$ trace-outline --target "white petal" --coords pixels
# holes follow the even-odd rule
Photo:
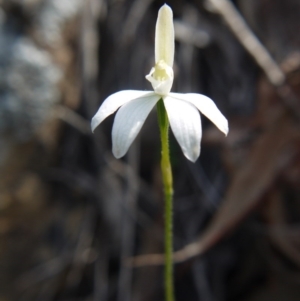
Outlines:
[[[169,95],[169,96],[164,97],[164,102],[165,106],[173,133],[179,144],[184,154],[190,161],[195,162],[200,154],[200,144],[202,133],[200,115],[197,109],[192,105],[183,100],[178,99],[173,97]]]
[[[132,101],[126,104],[120,108],[115,117],[112,132],[113,153],[116,158],[120,158],[125,155],[133,141],[136,137],[150,112],[160,98],[160,95],[152,94],[151,96],[139,98]]]
[[[173,14],[172,9],[166,4],[161,7],[159,11],[156,25],[155,38],[155,61],[156,63],[162,60],[168,64],[171,68],[173,65],[175,44],[174,33]]]
[[[143,97],[146,97],[150,95],[154,95],[155,94],[151,91],[144,91],[128,90],[124,90],[115,93],[106,98],[102,104],[97,112],[92,119],[91,124],[92,131],[94,131],[97,126],[106,118],[110,115],[114,113],[119,107],[132,100]]]
[[[171,96],[178,99],[184,100],[194,105],[203,114],[209,119],[226,135],[227,135],[229,130],[228,127],[228,122],[227,120],[217,107],[213,101],[209,98],[201,94],[189,93],[188,94],[170,93]]]

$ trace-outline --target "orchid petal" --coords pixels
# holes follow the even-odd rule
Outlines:
[[[139,98],[147,97],[151,95],[154,95],[153,91],[144,91],[128,90],[124,90],[115,93],[106,98],[102,104],[97,112],[92,119],[91,124],[92,131],[94,131],[97,126],[106,118],[110,115],[114,113],[119,107],[132,100]]]
[[[136,137],[150,112],[160,98],[160,95],[153,94],[146,97],[142,97],[131,101],[120,108],[115,117],[112,132],[113,153],[116,158],[120,158],[125,155],[133,141]]]
[[[155,62],[158,63],[161,59],[171,67],[173,66],[175,46],[174,32],[173,15],[172,9],[166,4],[161,7],[159,11],[156,25],[155,36]]]
[[[201,94],[189,93],[185,94],[175,93],[170,93],[170,95],[174,98],[183,100],[192,104],[204,115],[214,123],[219,129],[221,131],[226,135],[227,135],[229,130],[228,127],[228,122],[227,120],[217,107],[213,101],[209,98]]]
[[[200,115],[197,109],[192,105],[183,100],[178,99],[173,97],[169,95],[163,98],[165,106],[168,116],[171,128],[186,158],[193,162],[196,161],[200,154],[200,144],[202,133]]]

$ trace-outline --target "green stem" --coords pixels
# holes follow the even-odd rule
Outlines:
[[[172,172],[170,160],[168,132],[169,132],[169,123],[167,115],[162,99],[160,99],[157,105],[158,118],[161,138],[162,151],[161,154],[161,166],[164,189],[165,205],[165,287],[166,301],[174,301],[173,265],[173,260],[172,256],[173,252],[173,225],[172,221],[173,213],[173,187]]]

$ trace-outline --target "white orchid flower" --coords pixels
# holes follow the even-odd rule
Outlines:
[[[204,95],[192,93],[184,94],[170,92],[173,81],[173,75],[174,47],[175,49],[174,35],[173,14],[171,8],[166,4],[160,8],[156,25],[155,46],[155,65],[146,77],[151,83],[154,91],[146,91],[126,90],[115,93],[106,98],[93,118],[91,123],[92,131],[106,118],[118,110],[113,124],[112,135],[113,153],[116,158],[120,158],[125,155],[134,140],[139,132],[150,112],[160,99],[162,99],[167,112],[171,128],[186,158],[195,163],[200,154],[200,143],[202,135],[202,131],[199,111],[212,121],[226,136],[228,132],[228,122],[212,100]]]

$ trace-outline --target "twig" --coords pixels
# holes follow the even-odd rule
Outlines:
[[[33,268],[19,277],[17,282],[21,290],[24,290],[31,286],[49,279],[52,278],[60,273],[70,264],[72,257],[72,253],[68,251],[57,257],[39,265]]]
[[[214,244],[215,237],[212,241],[207,243],[207,242],[203,240],[193,242],[182,249],[173,253],[173,263],[180,263],[185,261],[205,252],[210,246]],[[142,255],[126,259],[124,262],[125,265],[133,267],[138,267],[151,266],[160,265],[164,264],[164,254],[150,254],[148,255]],[[209,240],[211,237],[205,236]]]
[[[63,105],[55,105],[53,113],[53,117],[58,118],[69,124],[75,128],[80,132],[85,135],[92,135],[90,124],[88,121],[71,109]]]
[[[98,255],[95,263],[94,270],[94,295],[92,300],[95,301],[100,301],[98,300],[104,301],[108,300],[108,296],[109,278],[108,274],[109,264],[108,260],[109,256],[108,251],[108,243],[105,243],[100,245],[100,241],[96,241],[97,245],[96,244],[96,248],[98,251]],[[105,237],[105,235],[101,235],[103,233],[100,233],[100,236]]]
[[[255,60],[265,73],[271,84],[277,88],[276,91],[292,114],[300,121],[300,110],[298,98],[290,87],[286,82],[286,78],[285,74],[280,67],[275,61],[267,50],[257,38],[251,30],[233,4],[227,0],[207,0],[214,10],[222,16],[229,27],[243,46]]]
[[[137,0],[133,2],[133,3],[123,26],[123,29],[121,39],[122,43],[126,43],[131,42],[132,38],[136,35],[137,30],[147,11],[153,0]]]
[[[270,82],[275,86],[281,86],[285,81],[285,75],[278,65],[273,59],[265,47],[261,43],[253,33],[233,4],[227,0],[208,0],[209,2],[218,13],[221,14],[225,21],[233,32],[240,42],[255,60],[259,66],[263,69]]]
[[[199,48],[205,48],[211,41],[209,34],[203,30],[201,30],[186,23],[186,22],[175,20],[174,23],[175,33],[175,37],[177,41],[184,43],[193,45]]]
[[[66,283],[67,288],[76,287],[80,282],[82,277],[82,273],[83,269],[87,263],[83,255],[86,250],[90,250],[93,242],[94,236],[94,229],[96,219],[95,217],[94,208],[87,206],[84,213],[82,217],[81,228],[78,234],[77,245],[74,251],[70,269],[67,274]]]
[[[127,168],[126,175],[126,187],[123,192],[124,194],[124,205],[122,215],[122,225],[121,246],[120,255],[121,259],[128,257],[133,255],[135,238],[135,223],[137,212],[137,199],[139,191],[138,181],[136,181],[138,168],[139,170],[138,146],[135,144],[130,150],[128,154],[128,159],[129,163],[128,167],[131,166],[131,169]],[[122,301],[130,301],[132,298],[132,269],[127,266],[121,265],[120,270],[119,276],[118,287],[117,300]]]

